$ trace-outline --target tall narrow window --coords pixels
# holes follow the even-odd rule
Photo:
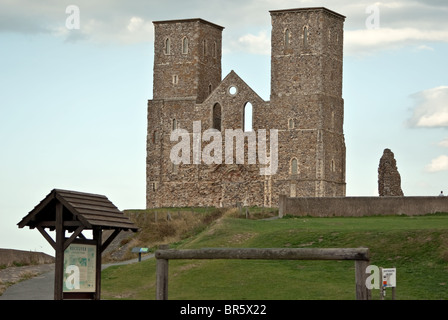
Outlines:
[[[203,43],[203,55],[206,56],[207,52],[207,42],[204,38]]]
[[[217,56],[217,45],[215,41],[213,44],[213,57],[216,58]]]
[[[158,135],[157,131],[154,131],[153,134],[152,139],[152,143],[154,143],[158,142]]]
[[[331,116],[331,129],[334,130],[335,128],[335,115],[334,111],[332,111]]]
[[[252,131],[253,119],[253,108],[251,103],[249,102],[247,102],[244,107],[244,115],[243,120],[244,132],[247,132]]]
[[[170,40],[168,37],[165,41],[165,53],[166,55],[170,55],[171,51],[170,45],[171,46]]]
[[[285,30],[284,45],[285,49],[289,49],[290,41],[290,33],[289,29],[287,29]]]
[[[221,131],[221,107],[219,103],[216,103],[213,107],[213,128],[219,130],[217,131]]]
[[[177,122],[176,118],[175,120],[174,118],[172,121],[172,130],[176,130],[177,128],[177,124],[178,126]]]
[[[288,129],[292,130],[293,128],[294,130],[294,120],[290,118],[288,121]]]
[[[298,173],[298,162],[296,158],[293,158],[291,161],[291,175],[297,175]]]
[[[308,43],[308,28],[306,27],[304,27],[303,36],[303,43],[304,47],[307,47]]]
[[[182,41],[182,53],[184,54],[188,54],[189,46],[189,41],[187,37],[184,37]]]
[[[209,84],[208,89],[208,94],[210,95],[212,92],[212,86],[213,85]]]

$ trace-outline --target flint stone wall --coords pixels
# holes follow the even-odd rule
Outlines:
[[[36,252],[19,250],[9,249],[0,249],[0,266],[5,266],[7,267],[14,266],[14,264],[27,265],[48,264],[53,263],[55,258],[51,256],[41,252]]]
[[[381,215],[407,215],[411,216],[428,214],[442,212],[448,212],[448,198],[444,197],[423,197],[347,197],[291,198],[282,195],[279,201],[279,216],[282,217],[286,215],[301,216],[326,217],[339,216],[350,216],[355,217]]]

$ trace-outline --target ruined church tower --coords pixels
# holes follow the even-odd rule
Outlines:
[[[272,23],[271,88],[271,97],[270,102],[276,121],[275,126],[284,131],[279,136],[279,146],[283,146],[283,152],[279,152],[279,163],[290,170],[283,170],[282,182],[283,186],[289,185],[289,190],[284,190],[283,194],[294,196],[322,197],[327,196],[345,196],[345,144],[343,131],[344,103],[342,96],[343,28],[345,17],[325,8],[304,8],[298,9],[271,11]]]
[[[155,39],[154,44],[153,99],[148,100],[147,156],[146,161],[146,203],[148,208],[192,206],[233,206],[239,203],[249,206],[276,207],[280,194],[292,197],[326,197],[345,196],[345,145],[343,129],[344,115],[344,102],[342,96],[343,26],[346,17],[327,9],[320,7],[270,11],[272,25],[271,48],[271,90],[270,101],[265,101],[233,70],[222,79],[221,68],[223,27],[201,19],[191,19],[160,21],[154,21]],[[224,154],[222,163],[206,164],[202,162],[194,163],[193,155],[189,155],[190,162],[175,164],[170,160],[170,152],[177,141],[170,141],[170,135],[178,128],[186,131],[193,149],[196,141],[200,152],[207,145],[206,141],[194,137],[194,123],[200,123],[200,134],[209,129],[219,130],[223,138],[223,147],[230,141],[224,140],[226,129],[240,130],[245,134],[245,160],[251,150],[248,146],[250,134],[254,136],[264,129],[268,133],[274,129],[278,134],[278,166],[273,174],[263,176],[260,172],[267,166],[258,159],[256,163],[224,163]],[[246,110],[250,110],[252,122],[246,129]]]

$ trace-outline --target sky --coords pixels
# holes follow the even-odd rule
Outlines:
[[[222,77],[233,70],[265,100],[270,100],[270,40],[271,24],[269,10],[309,7],[325,7],[346,16],[344,31],[343,94],[345,105],[344,129],[347,152],[346,170],[347,196],[378,196],[378,165],[384,149],[390,148],[395,156],[405,196],[436,196],[443,190],[448,194],[448,43],[448,3],[442,0],[351,1],[347,0],[318,1],[300,0],[222,0],[166,1],[144,0],[69,0],[0,0],[0,248],[6,248],[54,253],[51,247],[37,230],[19,229],[17,223],[55,188],[80,191],[106,195],[120,210],[145,208],[146,105],[152,97],[153,44],[154,32],[152,21],[191,18],[201,18],[225,27],[223,35]]]

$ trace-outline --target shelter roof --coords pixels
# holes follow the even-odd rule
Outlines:
[[[76,229],[79,225],[83,225],[87,229],[92,229],[97,226],[103,229],[113,229],[137,231],[138,227],[115,206],[106,196],[102,195],[65,190],[58,189],[54,189],[32,210],[18,223],[19,229],[27,226],[32,229],[39,226],[45,228],[55,229],[56,221],[56,204],[61,203],[63,207],[63,217],[64,225],[68,231]]]

